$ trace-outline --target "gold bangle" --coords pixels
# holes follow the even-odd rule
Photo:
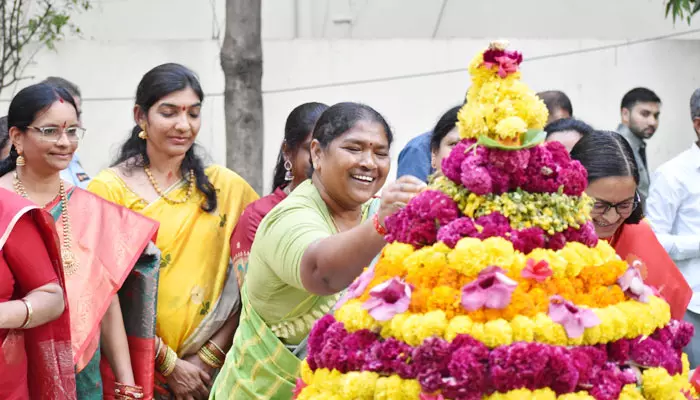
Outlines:
[[[27,315],[24,324],[19,328],[22,329],[26,329],[29,325],[31,321],[33,310],[30,302],[23,298],[21,299],[20,299],[24,304],[27,310]]]
[[[215,354],[208,348],[205,346],[206,347],[202,347],[198,353],[200,356],[200,358],[203,357],[207,358],[209,362],[208,364],[214,368],[219,368],[224,365],[222,364],[224,363],[222,359]]]
[[[205,364],[214,369],[217,369],[221,367],[221,365],[218,365],[209,355],[205,353],[204,348],[202,348],[197,354],[198,356]]]
[[[159,366],[159,370],[164,377],[168,376],[174,371],[178,357],[174,350],[168,347],[167,347],[166,351],[167,351],[164,362]]]
[[[207,345],[211,345],[212,346],[217,350],[221,353],[220,354],[224,356],[225,358],[226,352],[223,351],[216,343],[211,340],[210,339],[207,343]]]

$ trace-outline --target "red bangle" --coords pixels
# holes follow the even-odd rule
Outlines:
[[[381,235],[384,236],[388,233],[385,227],[380,223],[378,214],[375,214],[373,218],[373,222],[375,230]]]

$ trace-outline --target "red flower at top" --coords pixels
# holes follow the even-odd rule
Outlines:
[[[498,74],[501,78],[505,78],[509,75],[518,71],[518,67],[523,60],[522,53],[515,51],[503,50],[494,48],[490,48],[483,53],[483,65],[488,68],[498,66]]]

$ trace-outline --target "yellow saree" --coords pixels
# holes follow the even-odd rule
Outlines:
[[[181,357],[196,353],[221,327],[240,303],[236,275],[230,264],[230,237],[240,215],[248,204],[259,197],[254,190],[237,174],[221,166],[211,166],[204,171],[217,191],[218,208],[209,214],[200,208],[205,197],[198,191],[184,204],[170,204],[160,197],[149,204],[131,190],[114,170],[109,169],[101,171],[90,183],[88,189],[106,199],[138,212],[160,223],[156,246],[161,250],[161,261],[157,303],[156,334]],[[169,198],[178,199],[185,197],[187,190],[186,181],[180,181],[165,192]]]

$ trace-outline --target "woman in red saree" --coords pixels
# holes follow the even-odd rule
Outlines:
[[[79,399],[100,399],[104,398],[103,377],[100,369],[103,358],[119,384],[107,386],[107,396],[119,399],[148,398],[150,393],[141,389],[145,385],[150,389],[153,376],[152,366],[143,371],[136,367],[145,359],[153,359],[155,352],[131,355],[130,347],[135,339],[141,339],[153,344],[155,325],[154,307],[142,302],[137,308],[143,315],[129,314],[131,321],[124,321],[118,292],[123,287],[139,258],[158,228],[156,222],[107,201],[61,180],[60,173],[68,165],[84,132],[79,120],[74,100],[66,90],[45,84],[36,84],[23,89],[12,99],[8,114],[8,124],[12,145],[10,156],[0,162],[0,187],[10,190],[42,206],[53,218],[60,236],[61,255],[69,308],[73,311],[70,315],[70,334],[77,395]],[[126,304],[133,299],[149,301],[154,304],[158,277],[156,268],[153,276],[137,275],[144,283],[139,289],[151,291],[151,296],[140,297],[132,293],[124,296]],[[147,324],[151,329],[137,338],[128,338],[130,324]]]
[[[309,149],[312,131],[317,120],[328,107],[324,104],[315,102],[301,104],[293,109],[286,120],[284,140],[279,153],[273,176],[273,192],[248,205],[241,216],[231,236],[231,248],[232,258],[239,286],[242,287],[245,274],[247,270],[249,253],[258,227],[263,218],[295,188],[302,182],[307,179],[310,168],[310,156]]]
[[[7,400],[50,399],[76,399],[75,377],[71,357],[69,316],[57,237],[50,217],[30,202],[8,191],[0,189],[0,391],[0,398]]]
[[[611,243],[620,257],[628,260],[639,259],[645,264],[645,282],[656,288],[671,306],[671,314],[674,319],[682,320],[693,292],[679,270],[657,239],[649,224],[644,220],[642,203],[637,190],[639,174],[631,147],[623,137],[614,132],[596,131],[582,137],[571,151],[571,157],[581,162],[588,172],[588,187],[585,192],[595,200],[591,215],[598,237]]]

